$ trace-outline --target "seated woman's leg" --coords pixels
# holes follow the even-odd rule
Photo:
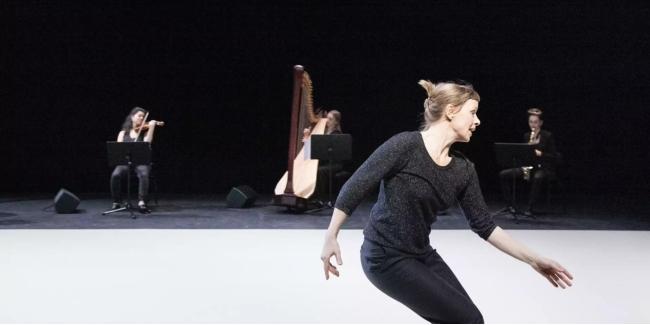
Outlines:
[[[542,169],[538,169],[534,171],[533,170],[533,174],[531,178],[531,190],[529,199],[529,203],[528,212],[532,213],[532,209],[539,200],[540,192],[541,194],[541,189],[544,184],[550,177],[554,177],[554,172]]]
[[[509,169],[502,170],[499,174],[502,191],[505,201],[514,206],[515,202],[512,202],[513,177],[516,181],[523,177],[523,172],[521,168],[511,168]]]
[[[147,202],[149,189],[149,182],[150,166],[146,165],[138,165],[135,170],[139,181],[139,189],[138,187],[139,200],[143,202]]]
[[[330,186],[330,165],[327,163],[319,163],[316,184],[316,189],[314,195],[315,198],[324,202],[336,199],[337,193],[332,193],[331,199],[329,194]],[[333,163],[331,167],[332,178],[332,182],[335,182],[334,178],[337,172],[343,170],[343,167],[341,163]],[[334,191],[334,188],[331,190]],[[332,186],[335,184],[331,184]]]
[[[121,195],[121,182],[122,176],[128,172],[128,167],[125,165],[117,165],[113,171],[111,177],[110,185],[111,189],[111,195],[114,203],[121,203],[122,198]]]

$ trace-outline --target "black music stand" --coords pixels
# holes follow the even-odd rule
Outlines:
[[[107,141],[108,164],[110,168],[120,165],[128,165],[127,178],[127,201],[125,207],[106,211],[101,214],[106,215],[111,213],[123,211],[128,211],[132,219],[136,219],[131,202],[130,178],[133,171],[133,166],[142,165],[149,165],[151,162],[151,144],[148,142],[123,142]]]
[[[311,135],[309,147],[309,159],[315,159],[328,162],[328,173],[329,183],[327,208],[333,208],[332,196],[333,176],[333,171],[332,166],[333,162],[343,162],[352,158],[352,138],[350,134],[331,134],[329,135]]]
[[[494,147],[497,163],[501,167],[505,169],[510,168],[519,168],[525,166],[533,166],[535,160],[534,149],[532,145],[525,143],[495,143]],[[518,223],[518,216],[523,214],[516,210],[516,174],[513,173],[512,182],[512,189],[510,207],[506,207],[496,212],[494,216],[505,214],[513,216],[514,220]]]

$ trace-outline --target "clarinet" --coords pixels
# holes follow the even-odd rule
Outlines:
[[[523,176],[524,180],[528,181],[530,179],[530,175],[533,168],[533,166],[524,166],[523,168],[522,166]],[[536,139],[536,129],[531,129],[530,137],[528,143],[529,144],[534,144]]]

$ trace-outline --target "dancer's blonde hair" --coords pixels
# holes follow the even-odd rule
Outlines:
[[[480,101],[480,96],[470,84],[461,84],[450,82],[445,82],[433,83],[427,80],[421,80],[418,82],[426,91],[428,96],[424,103],[424,121],[421,128],[426,131],[433,123],[437,121],[443,116],[444,110],[447,105],[460,106],[470,99]]]

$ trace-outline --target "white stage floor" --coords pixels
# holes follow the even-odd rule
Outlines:
[[[344,254],[340,277],[325,281],[319,258],[324,230],[0,230],[0,322],[23,323],[151,323],[260,323],[426,323],[422,319],[372,286],[361,270],[359,256],[362,234],[360,230],[342,230],[339,239]],[[513,230],[508,232],[535,250],[559,261],[575,275],[575,285],[567,290],[556,289],[528,266],[505,255],[468,230],[438,230],[431,233],[432,244],[454,271],[489,323],[609,323],[650,323],[650,231],[581,231]]]

